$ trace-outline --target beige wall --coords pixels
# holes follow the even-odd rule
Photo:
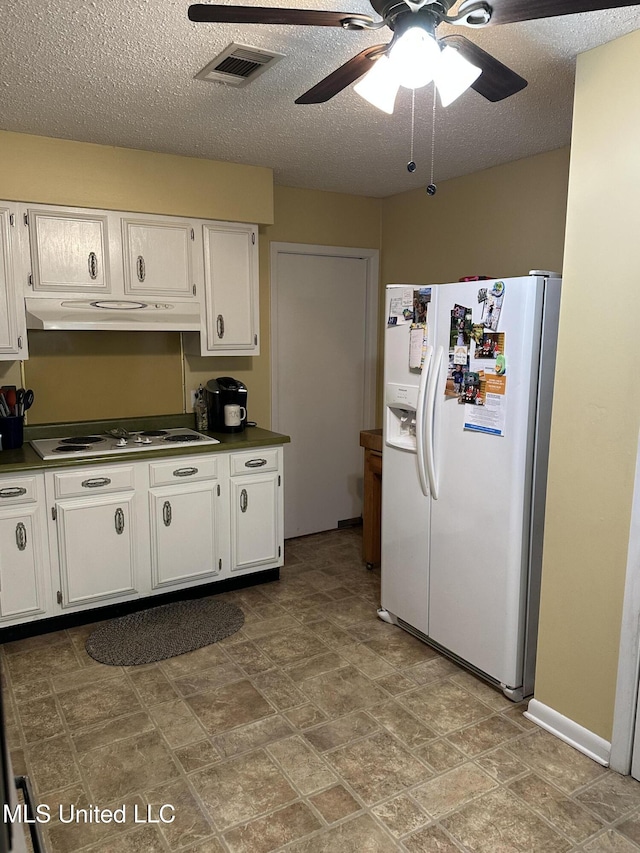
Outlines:
[[[552,432],[536,691],[536,698],[607,740],[611,737],[620,626],[637,439],[640,422],[640,396],[635,393],[633,376],[638,335],[638,241],[640,233],[640,159],[637,152],[640,135],[640,30],[578,57],[569,189],[563,291]]]

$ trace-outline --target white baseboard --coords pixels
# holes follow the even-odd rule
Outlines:
[[[523,713],[525,717],[598,763],[605,766],[609,766],[611,743],[546,705],[535,699],[529,701],[528,710]]]

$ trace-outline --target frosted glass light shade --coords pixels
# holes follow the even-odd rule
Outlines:
[[[393,113],[397,93],[400,85],[393,71],[390,61],[387,56],[382,56],[374,62],[373,66],[361,80],[354,86],[354,90],[367,101],[381,110],[389,114]]]
[[[482,73],[481,69],[467,60],[454,48],[448,45],[441,52],[434,76],[442,106],[446,107],[454,101],[468,89]]]
[[[391,63],[398,78],[400,85],[412,89],[420,88],[428,84],[433,78],[440,59],[440,49],[435,39],[421,27],[413,26],[406,30],[393,46],[389,55]]]

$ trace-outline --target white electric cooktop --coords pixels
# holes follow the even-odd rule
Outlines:
[[[163,429],[128,432],[124,430],[114,430],[118,435],[107,433],[99,433],[59,438],[31,440],[30,444],[45,461],[63,457],[69,458],[96,457],[127,452],[139,452],[149,450],[166,450],[171,447],[221,443],[216,439],[187,428]]]

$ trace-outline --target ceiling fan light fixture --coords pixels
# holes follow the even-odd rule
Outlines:
[[[374,62],[373,66],[363,78],[354,86],[354,90],[363,98],[379,109],[389,114],[393,113],[397,94],[400,84],[395,75],[389,58],[383,55]]]
[[[440,60],[440,49],[434,36],[422,26],[410,26],[396,41],[390,51],[389,58],[400,84],[404,87],[412,89],[421,88],[432,81]]]
[[[442,106],[447,107],[465,92],[482,73],[482,69],[472,64],[453,47],[447,44],[441,53],[434,78]]]

